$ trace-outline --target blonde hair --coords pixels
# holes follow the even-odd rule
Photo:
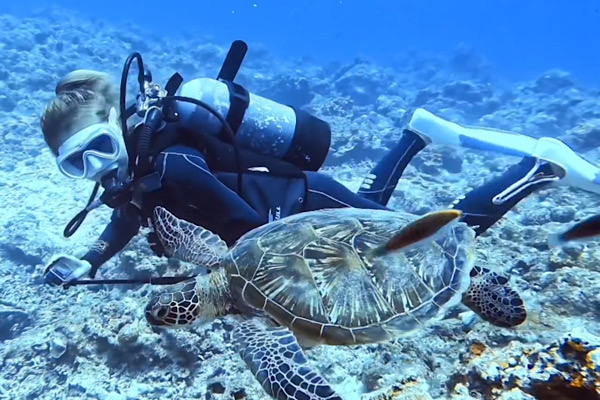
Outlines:
[[[58,155],[58,149],[62,143],[78,131],[93,124],[107,121],[110,109],[114,107],[119,113],[119,99],[118,90],[107,73],[91,70],[74,70],[58,82],[55,90],[56,96],[46,108],[41,117],[40,122],[44,138],[48,146],[55,156]]]

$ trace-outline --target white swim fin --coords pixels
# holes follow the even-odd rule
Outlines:
[[[600,168],[589,162],[576,153],[568,146],[559,140],[554,138],[545,137],[537,140],[537,144],[532,154],[532,156],[541,160],[547,161],[558,166],[564,170],[565,176],[557,182],[560,184],[576,187],[591,192],[600,194]]]
[[[525,157],[532,157],[552,164],[559,184],[571,186],[595,193],[600,193],[600,168],[584,159],[565,144],[558,139],[546,137],[536,139],[522,134],[482,127],[470,127],[447,121],[423,109],[419,108],[415,110],[407,128],[418,134],[428,143],[456,146],[480,150],[491,151],[507,155]],[[531,172],[536,173],[536,167]],[[547,180],[554,180],[550,176]]]
[[[408,129],[418,134],[428,143],[457,146],[481,150],[493,151],[503,154],[522,157],[531,155],[537,144],[537,139],[522,134],[485,127],[470,127],[447,121],[423,109],[417,108],[414,112],[408,125]]]

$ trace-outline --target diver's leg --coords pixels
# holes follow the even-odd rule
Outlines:
[[[417,134],[407,129],[403,133],[398,144],[387,153],[375,166],[365,178],[362,183],[358,192],[359,196],[385,206],[387,204],[403,173],[408,164],[416,154],[426,146],[425,140]]]
[[[558,184],[575,187],[591,192],[600,194],[600,168],[584,159],[563,142],[554,138],[544,137],[537,139],[522,134],[482,127],[468,127],[447,121],[423,109],[417,109],[413,114],[407,128],[421,135],[427,143],[458,146],[475,149],[492,151],[508,155],[537,158],[552,164],[558,169],[562,170],[564,175]]]
[[[551,163],[527,156],[522,161],[508,169],[505,173],[475,189],[458,199],[450,207],[463,211],[462,220],[474,229],[478,236],[483,233],[519,202],[532,193],[551,184],[560,180],[564,175],[564,171]]]
[[[538,141],[537,139],[522,134],[483,127],[469,127],[445,120],[421,108],[415,110],[408,125],[408,129],[423,136],[427,143],[456,146],[480,150],[485,150],[497,152],[502,154],[526,157],[532,155]]]
[[[304,206],[304,211],[311,211],[329,208],[338,208],[349,207],[367,209],[385,209],[386,207],[376,202],[361,196],[353,192],[337,181],[329,176],[321,173],[306,171],[306,177],[308,194]]]
[[[522,157],[531,156],[538,142],[535,138],[520,134],[482,127],[466,127],[443,119],[421,108],[414,111],[408,124],[399,142],[374,168],[364,180],[357,194],[383,205],[387,204],[404,170],[413,157],[429,143],[464,147],[499,152],[503,154],[522,156]]]

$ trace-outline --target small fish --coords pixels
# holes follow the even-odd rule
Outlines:
[[[560,246],[572,241],[588,239],[600,235],[600,214],[588,218],[576,224],[568,230],[550,235],[548,239],[548,246],[553,247]]]
[[[373,249],[371,254],[376,257],[411,246],[435,235],[443,228],[462,217],[462,211],[449,208],[448,210],[438,211],[429,213],[407,225],[390,239],[383,245]]]

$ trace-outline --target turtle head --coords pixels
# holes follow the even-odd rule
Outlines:
[[[202,276],[198,276],[169,287],[152,297],[145,309],[145,315],[149,325],[171,328],[185,327],[193,324],[207,322],[227,313],[230,307],[228,286],[223,278],[224,271],[219,271]]]
[[[153,296],[147,305],[145,312],[146,318],[150,325],[156,326],[177,327],[189,325],[197,320],[199,315],[199,298],[196,289],[196,279],[190,279],[169,287],[161,292]]]

